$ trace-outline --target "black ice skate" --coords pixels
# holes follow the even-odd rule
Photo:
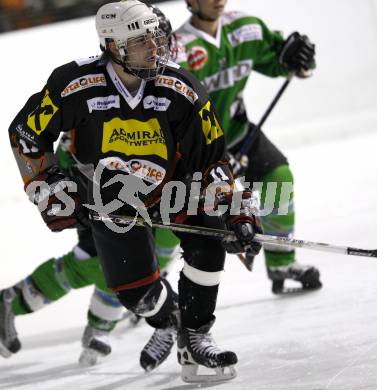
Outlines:
[[[176,326],[169,321],[169,325],[164,328],[155,329],[155,330],[148,342],[143,349],[140,356],[140,365],[145,371],[150,372],[161,364],[169,355],[176,340],[177,336],[177,331]]]
[[[217,346],[209,331],[215,320],[215,318],[208,323],[196,330],[184,328],[178,332],[178,361],[182,366],[182,370],[181,377],[184,382],[193,383],[212,383],[225,381],[235,378],[236,374],[234,366],[238,360],[236,354],[230,351],[224,351]],[[199,366],[204,366],[214,370],[216,374],[198,374]]]
[[[272,281],[272,292],[275,294],[297,293],[314,290],[318,289],[322,287],[319,270],[313,266],[300,264],[295,262],[286,266],[272,267],[267,267],[268,276]],[[287,278],[301,283],[302,287],[285,288],[283,283]]]
[[[0,355],[6,358],[8,358],[13,354],[17,352],[21,349],[21,344],[18,338],[17,332],[15,326],[15,319],[14,315],[12,311],[12,302],[16,294],[13,288],[9,288],[0,292]]]
[[[83,366],[92,366],[98,363],[98,360],[110,354],[111,352],[111,348],[108,337],[108,332],[96,329],[91,327],[92,326],[87,325],[85,329],[84,333],[82,337],[82,345],[83,349],[81,354],[79,358],[79,364]]]

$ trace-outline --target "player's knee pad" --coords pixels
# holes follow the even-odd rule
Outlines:
[[[153,323],[155,327],[157,327],[166,320],[171,313],[177,308],[177,296],[172,289],[168,281],[164,279],[158,279],[151,284],[134,289],[124,290],[117,292],[118,299],[125,307],[140,316],[147,318],[149,323]]]
[[[122,318],[122,314],[124,310],[123,305],[119,301],[116,295],[117,294],[105,292],[95,288],[90,301],[89,312],[98,318],[102,320],[111,322],[118,321]]]

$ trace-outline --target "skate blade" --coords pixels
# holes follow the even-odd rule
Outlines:
[[[320,289],[320,287],[310,288],[296,287],[298,288],[293,287],[291,288],[284,288],[283,290],[277,291],[274,292],[275,295],[300,295],[309,294],[310,292],[314,292]]]
[[[99,352],[89,348],[84,348],[79,358],[79,365],[82,367],[88,367],[96,365],[100,359],[101,358],[105,356]]]
[[[221,367],[217,367],[209,370],[213,370],[216,372],[213,374],[198,374],[199,365],[193,364],[191,365],[183,365],[181,375],[182,380],[187,383],[217,383],[227,381],[233,379],[238,375],[234,367],[234,366]]]
[[[303,286],[303,285],[295,287],[287,287],[283,285],[273,284],[272,290],[273,294],[278,295],[296,295],[305,294],[316,291],[322,288],[322,284],[319,282],[318,284],[310,286]],[[299,283],[301,282],[296,282]]]
[[[5,358],[10,358],[12,354],[5,346],[0,340],[0,355]]]

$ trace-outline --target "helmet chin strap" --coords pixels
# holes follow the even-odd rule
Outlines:
[[[121,66],[124,72],[134,76],[136,76],[132,70],[132,69],[127,66],[127,64],[125,60],[121,60],[115,57],[116,56],[112,53],[110,53],[111,59],[117,64]],[[125,58],[126,58],[126,49],[122,48],[118,50],[119,51],[122,57]]]
[[[121,60],[114,55],[111,51],[107,51],[112,61],[121,66],[124,72],[135,77],[137,77],[140,79],[146,79],[153,78],[158,75],[157,74],[157,68],[155,69],[134,69],[128,66],[125,60]],[[124,57],[126,56],[126,49],[120,49],[123,53],[120,54]]]
[[[103,53],[115,63],[121,66],[125,73],[132,74],[130,70],[131,69],[128,69],[126,63],[116,57],[113,53],[108,46],[109,42],[113,40],[108,40],[108,42],[106,42],[106,46],[100,45],[100,48]],[[123,49],[121,49],[123,53],[121,53],[125,58],[125,50]]]

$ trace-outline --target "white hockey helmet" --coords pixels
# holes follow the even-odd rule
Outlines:
[[[109,41],[114,41],[119,51],[121,61],[116,61],[113,56],[112,59],[121,64],[126,72],[130,73],[144,79],[152,79],[162,72],[169,58],[169,53],[166,35],[159,28],[159,19],[152,9],[142,2],[138,0],[125,0],[117,2],[109,3],[101,6],[96,15],[96,29],[100,40],[101,48],[105,51]],[[127,51],[128,49],[127,44],[130,39],[149,35],[153,39],[157,47],[157,57],[158,55],[157,67],[150,68],[146,67],[134,66],[129,60]]]
[[[157,17],[147,5],[138,0],[127,0],[105,4],[99,9],[96,15],[96,27],[100,42],[104,48],[106,45],[106,39],[111,39],[115,41],[127,41],[127,39],[142,35],[158,27],[159,22]]]

